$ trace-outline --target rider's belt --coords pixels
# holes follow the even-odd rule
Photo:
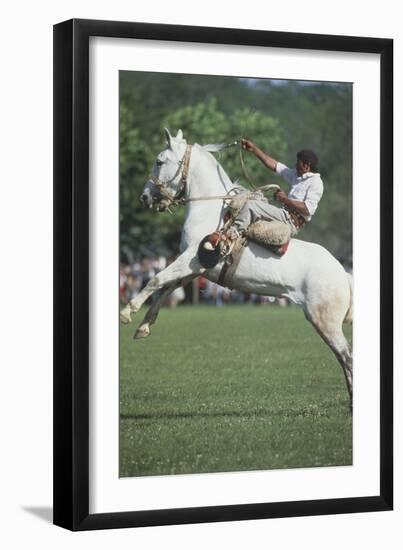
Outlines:
[[[297,229],[300,229],[306,222],[305,218],[303,216],[296,212],[287,208],[287,211],[294,225]]]

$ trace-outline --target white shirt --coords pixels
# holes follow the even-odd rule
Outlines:
[[[279,162],[277,162],[276,173],[288,182],[289,186],[288,198],[304,202],[310,216],[304,216],[307,221],[310,221],[316,210],[323,193],[323,183],[319,173],[308,172],[298,177],[296,169],[291,169]]]

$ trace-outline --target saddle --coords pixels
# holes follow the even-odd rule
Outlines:
[[[290,240],[290,229],[284,224],[280,222],[275,222],[259,221],[250,225],[245,233],[234,238],[229,237],[226,230],[218,231],[204,237],[200,243],[198,249],[198,258],[201,265],[206,269],[210,269],[216,266],[220,260],[224,260],[222,268],[217,283],[232,289],[232,280],[241,258],[243,252],[249,241],[252,241],[268,249],[274,254],[279,257],[283,256],[286,252],[288,248]],[[277,233],[272,225],[279,225],[285,227],[277,227]]]
[[[275,254],[279,256],[284,255],[288,247],[288,243],[291,237],[291,229],[289,225],[280,221],[272,220],[259,220],[249,226],[244,234],[246,238],[268,249]],[[255,191],[251,193],[241,193],[234,197],[229,204],[227,212],[224,218],[225,223],[221,232],[226,236],[238,214],[249,199],[264,199],[264,194],[260,191]],[[218,237],[213,238],[215,246]],[[293,219],[293,223],[298,227],[295,223]]]

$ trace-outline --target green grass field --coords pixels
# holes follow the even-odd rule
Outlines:
[[[349,400],[342,371],[332,353],[305,319],[301,310],[295,307],[283,308],[267,306],[181,307],[173,310],[163,309],[151,336],[146,340],[133,341],[132,335],[142,316],[143,310],[134,319],[134,324],[121,327],[120,370],[120,476],[158,475],[344,465],[352,464],[352,419],[349,409]],[[347,336],[351,341],[351,326],[345,325]]]

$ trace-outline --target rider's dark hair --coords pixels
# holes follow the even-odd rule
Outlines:
[[[305,149],[307,150],[302,150],[297,153],[297,159],[300,160],[305,163],[309,163],[311,168],[311,172],[316,172],[319,160],[316,154],[311,150]]]

